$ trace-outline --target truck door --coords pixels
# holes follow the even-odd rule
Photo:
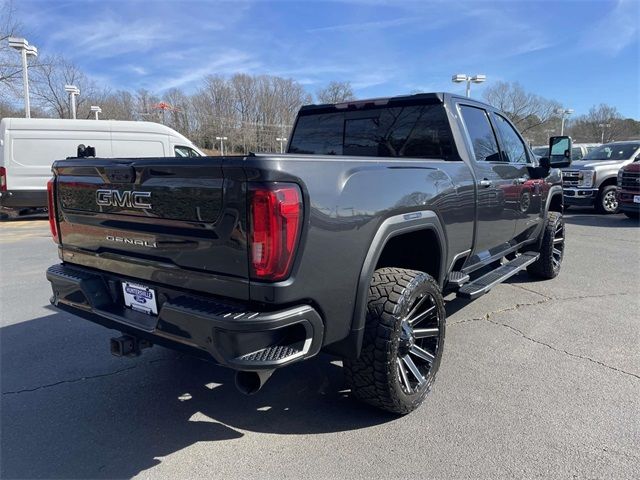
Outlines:
[[[491,113],[495,129],[498,134],[498,140],[502,158],[508,162],[514,176],[512,185],[508,188],[509,194],[507,198],[508,208],[512,209],[516,218],[514,239],[519,242],[528,239],[535,231],[541,220],[542,203],[541,199],[543,193],[544,179],[531,179],[530,171],[532,167],[530,155],[525,143],[516,130],[506,118],[499,114]]]
[[[489,119],[488,112],[476,106],[458,104],[472,154],[472,166],[476,174],[477,188],[477,207],[475,244],[469,261],[469,265],[485,261],[491,257],[495,257],[510,247],[515,233],[516,213],[511,205],[512,197],[517,194],[513,191],[515,186],[514,182],[520,173],[519,169],[504,159],[499,149],[496,134]]]

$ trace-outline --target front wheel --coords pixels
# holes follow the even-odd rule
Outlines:
[[[445,334],[445,315],[444,302],[439,288],[434,279],[426,273],[398,268],[383,268],[375,271],[370,284],[366,322],[362,350],[359,359],[344,361],[345,378],[353,396],[359,400],[379,408],[398,414],[410,413],[422,404],[433,383],[441,361]]]
[[[613,214],[618,213],[619,209],[619,205],[618,201],[616,197],[616,185],[608,185],[603,187],[598,196],[596,202],[596,208],[598,212],[605,214]]]
[[[527,272],[533,277],[545,279],[551,279],[556,277],[559,273],[564,255],[565,245],[565,224],[561,213],[552,211],[547,213],[547,220],[542,235],[541,245],[539,251],[540,255],[537,261],[527,267]]]

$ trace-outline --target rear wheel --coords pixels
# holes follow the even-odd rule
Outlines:
[[[602,188],[600,192],[596,201],[596,208],[598,212],[605,214],[613,214],[618,213],[619,209],[619,205],[616,196],[616,185],[607,185]]]
[[[551,279],[556,277],[560,270],[564,254],[565,246],[565,224],[561,213],[552,211],[547,213],[547,218],[539,251],[540,255],[537,261],[527,267],[527,272],[533,277],[545,279]]]
[[[444,302],[439,287],[431,276],[422,272],[397,268],[384,268],[376,270],[371,280],[363,345],[360,357],[355,360],[344,360],[345,377],[354,397],[373,406],[398,414],[407,414],[419,407],[432,386],[441,360],[445,334],[445,315]]]

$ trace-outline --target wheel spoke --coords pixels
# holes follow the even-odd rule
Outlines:
[[[405,388],[410,392],[412,391],[411,385],[409,380],[405,369],[400,358],[396,358],[398,368],[400,375],[401,381]]]
[[[553,242],[554,246],[556,244],[563,243],[564,241],[564,237],[556,237],[558,238],[554,238]]]
[[[427,300],[428,297],[429,296],[425,295],[419,299],[408,314],[406,318],[409,319],[415,315],[415,314],[422,304]]]
[[[562,251],[554,247],[552,250],[553,254],[558,256],[559,258],[562,254]]]
[[[420,329],[414,329],[413,332],[415,338],[426,338],[437,337],[439,334],[439,328],[424,328]]]
[[[427,351],[416,345],[415,345],[410,348],[409,352],[414,355],[423,360],[424,360],[430,364],[434,361],[435,357],[434,355]]]
[[[401,358],[409,370],[416,379],[418,381],[418,385],[421,386],[425,381],[425,379],[420,372],[418,368],[408,354]]]
[[[413,317],[409,316],[407,321],[410,326],[413,326],[417,324],[423,320],[435,310],[436,306],[437,305],[434,305],[429,308],[415,317]]]

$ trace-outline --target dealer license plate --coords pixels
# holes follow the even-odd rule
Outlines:
[[[152,289],[143,285],[129,282],[123,282],[122,284],[125,306],[137,311],[151,315],[158,315],[155,291]]]
[[[634,195],[633,202],[636,203],[640,203],[640,195]]]

